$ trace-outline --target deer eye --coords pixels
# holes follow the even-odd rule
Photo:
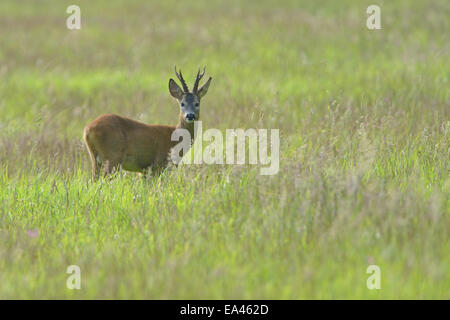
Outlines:
[[[186,104],[182,103],[181,102],[181,106],[184,106]]]
[[[199,105],[199,103],[195,103],[195,107],[198,107]]]

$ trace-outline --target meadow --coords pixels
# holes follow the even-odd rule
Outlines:
[[[450,163],[450,57],[449,52],[450,4],[447,0],[345,1],[210,0],[206,1],[76,1],[81,8],[81,30],[66,29],[67,7],[75,1],[0,1],[0,299],[201,299],[450,299]],[[143,179],[133,173],[119,172],[113,178],[90,182],[90,161],[82,140],[83,127],[102,113],[117,113],[148,123],[176,125],[179,109],[167,88],[176,63],[191,86],[198,66],[206,66],[206,76],[214,77],[207,95],[202,99],[201,116],[204,128],[263,128],[280,130],[280,171],[274,176],[261,176],[256,165],[188,165],[168,169],[160,176]],[[373,3],[381,7],[381,30],[366,29],[366,8]],[[68,265],[78,265],[81,270],[81,290],[69,290],[66,285]],[[369,290],[366,285],[368,265],[381,267],[381,290]]]

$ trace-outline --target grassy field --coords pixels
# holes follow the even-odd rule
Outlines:
[[[196,298],[315,299],[450,298],[450,167],[449,163],[450,109],[449,0],[438,1],[213,1],[76,1],[81,8],[82,30],[71,31],[66,28],[67,8],[73,1],[0,1],[0,298],[139,298],[162,299]],[[175,124],[178,118],[178,107],[166,88],[176,63],[191,85],[198,67],[204,64],[213,81],[200,109],[204,128],[257,128],[280,129],[280,172],[273,176],[260,176],[258,166],[191,165],[168,170],[158,178],[141,179],[135,174],[121,172],[113,179],[90,183],[90,161],[81,139],[84,126],[102,113],[116,113],[149,123]],[[366,7],[371,4],[380,5],[382,30],[366,29]],[[366,288],[367,266],[374,264],[381,268],[381,291]],[[67,266],[78,265],[81,269],[81,290],[66,289]]]

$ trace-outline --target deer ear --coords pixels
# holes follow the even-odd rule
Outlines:
[[[210,83],[212,79],[211,76],[206,83],[198,90],[197,94],[199,98],[201,98],[207,93]]]
[[[176,82],[172,79],[170,79],[169,82],[169,90],[171,95],[175,98],[179,100],[183,99],[182,98],[183,92]]]

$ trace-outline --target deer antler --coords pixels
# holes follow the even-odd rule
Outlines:
[[[189,92],[189,89],[184,79],[183,78],[181,71],[180,69],[179,74],[176,69],[176,64],[174,68],[175,70],[175,72],[177,76],[183,87],[184,92],[187,93]]]
[[[205,73],[205,66],[202,73],[200,73],[200,68],[199,68],[196,78],[195,83],[193,89],[193,93],[197,93],[198,89],[199,82],[204,75]]]

